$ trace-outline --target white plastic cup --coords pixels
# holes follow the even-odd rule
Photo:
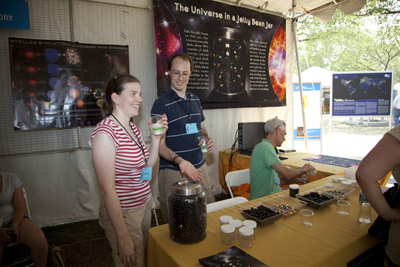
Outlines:
[[[160,121],[162,117],[161,115],[154,115],[156,116],[151,116],[150,119],[152,125],[151,125],[154,135],[162,135],[164,132],[164,127],[162,123]]]
[[[349,214],[350,206],[350,202],[345,200],[338,200],[337,203],[337,214],[343,216],[348,216]]]
[[[200,146],[201,150],[203,153],[207,153],[207,142],[208,136],[199,136],[198,139],[198,141],[202,141],[201,145]]]
[[[362,202],[360,205],[360,208],[358,216],[358,221],[362,223],[370,224],[372,220],[371,210],[371,206],[370,203],[366,202]]]
[[[230,221],[229,224],[235,227],[235,238],[240,238],[239,228],[242,227],[242,221],[237,219],[234,219]]]
[[[231,216],[227,215],[222,215],[224,216],[220,216],[219,220],[220,222],[220,226],[221,226],[225,224],[229,224],[229,223],[233,218]]]
[[[317,172],[316,170],[313,170],[308,173],[308,174],[312,176],[314,176],[318,173]]]
[[[235,240],[235,227],[231,225],[227,224],[220,226],[221,236],[221,242],[226,245],[230,245],[234,244]]]
[[[251,248],[253,245],[254,235],[254,231],[252,228],[248,227],[243,227],[239,228],[240,237],[239,242],[239,246],[245,248]]]
[[[308,209],[302,209],[300,213],[300,222],[302,225],[309,226],[313,226],[313,220],[314,212],[312,210]]]

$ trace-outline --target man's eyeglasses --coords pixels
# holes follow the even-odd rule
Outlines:
[[[182,75],[183,78],[186,79],[190,76],[190,73],[188,72],[184,72],[180,73],[179,71],[171,71],[171,75],[175,78],[177,78]]]

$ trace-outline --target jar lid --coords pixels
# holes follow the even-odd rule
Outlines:
[[[231,225],[227,224],[223,225],[221,227],[221,232],[226,233],[233,233],[235,231],[235,227]]]
[[[332,180],[333,182],[338,183],[339,182],[339,178],[337,177],[333,177]]]
[[[331,183],[327,183],[326,182],[325,187],[331,188],[335,186]]]
[[[218,38],[219,37],[223,37],[229,39],[236,39],[243,38],[243,34],[241,31],[234,28],[226,27],[221,27],[217,29]]]
[[[253,220],[247,220],[243,221],[243,226],[245,227],[256,228],[257,226],[257,222]]]
[[[243,227],[239,228],[239,231],[240,235],[246,236],[250,236],[254,234],[254,230],[252,228],[248,227]]]
[[[353,184],[349,181],[342,181],[341,185],[342,184],[344,186],[350,186]]]
[[[299,189],[299,185],[297,184],[290,184],[289,187],[291,189],[295,189],[293,190]]]
[[[237,219],[234,219],[230,221],[229,224],[235,227],[236,228],[242,227],[242,221]]]
[[[223,215],[222,217],[221,215],[219,219],[221,223],[225,223],[228,224],[233,218],[231,216],[227,215]]]
[[[339,178],[338,180],[341,182],[346,181],[349,179],[343,178]]]
[[[199,182],[193,181],[182,180],[174,183],[171,186],[171,193],[175,195],[180,195],[184,196],[195,195],[202,192],[202,186]]]

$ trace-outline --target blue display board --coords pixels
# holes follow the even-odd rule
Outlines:
[[[391,106],[391,97],[393,85],[393,72],[347,72],[345,73],[333,73],[332,90],[332,116],[390,116]]]
[[[307,139],[321,139],[321,127],[320,129],[321,121],[321,84],[319,83],[310,84],[302,84],[303,96],[303,102],[306,121],[307,129]],[[303,124],[301,104],[300,97],[300,89],[299,84],[293,84],[293,136],[294,140],[304,140]]]
[[[24,29],[30,29],[29,13],[28,0],[5,0],[0,2],[0,28]]]

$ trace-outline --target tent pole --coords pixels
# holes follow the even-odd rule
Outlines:
[[[306,122],[305,118],[304,103],[302,86],[301,75],[300,65],[299,60],[299,56],[297,43],[296,30],[296,23],[294,19],[293,17],[292,21],[292,31],[294,36],[293,37],[296,55],[297,69],[298,70],[299,84],[300,93],[301,105],[303,124],[303,129],[306,153],[308,153],[308,143]],[[294,18],[295,15],[295,0],[293,0],[292,3],[292,12]]]

